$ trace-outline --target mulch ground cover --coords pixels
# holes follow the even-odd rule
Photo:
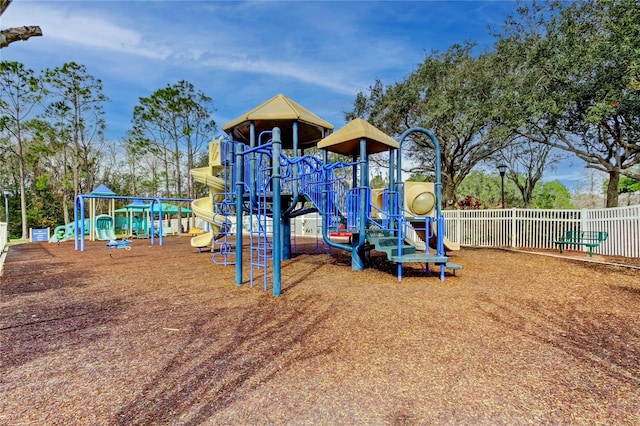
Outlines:
[[[189,245],[189,237],[170,237],[163,246],[151,246],[149,240],[134,240],[131,251],[108,249],[103,242],[88,242],[86,252],[75,251],[73,244],[30,243],[10,247],[0,282],[0,424],[14,425],[243,424],[364,424],[368,425],[481,424],[640,424],[640,269],[584,261],[566,253],[561,257],[494,249],[463,248],[451,258],[465,268],[441,282],[436,275],[427,277],[423,267],[405,268],[402,282],[398,283],[394,267],[374,252],[366,271],[352,271],[348,253],[316,254],[315,240],[297,244],[297,254],[282,264],[282,297],[263,291],[263,271],[253,271],[254,287],[249,284],[252,271],[244,267],[244,285],[235,285],[235,267],[212,264],[210,253],[199,253]]]

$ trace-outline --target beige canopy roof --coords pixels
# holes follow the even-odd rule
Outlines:
[[[391,148],[398,149],[400,144],[392,138],[363,119],[358,118],[351,121],[334,133],[321,140],[318,144],[318,148],[323,148],[343,155],[358,156],[360,152],[359,142],[362,138],[366,138],[367,152],[368,155],[380,152],[386,151]]]
[[[256,130],[256,138],[263,131],[269,131],[276,127],[281,128],[281,136],[284,148],[291,148],[293,143],[293,123],[298,121],[298,143],[300,148],[308,147],[314,145],[325,135],[325,131],[333,130],[334,126],[282,94],[278,94],[262,104],[224,125],[223,130],[232,136],[235,140],[250,143],[250,123],[254,122]]]

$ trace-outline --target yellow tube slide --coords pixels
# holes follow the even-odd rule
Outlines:
[[[225,191],[225,184],[223,180],[214,175],[221,170],[222,166],[208,166],[194,169],[189,172],[196,182],[206,184],[210,191],[210,196],[193,200],[191,206],[192,210],[197,217],[210,224],[210,231],[203,234],[192,237],[191,242],[191,246],[200,248],[212,246],[215,236],[220,233],[221,224],[225,222],[225,216],[214,214],[214,209],[213,202],[215,198]]]

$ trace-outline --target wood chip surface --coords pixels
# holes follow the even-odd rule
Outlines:
[[[134,240],[131,251],[108,249],[103,242],[88,242],[86,252],[75,251],[73,244],[30,243],[10,247],[0,282],[0,425],[212,424],[300,425],[551,424],[557,425],[640,424],[640,270],[620,265],[640,266],[640,259],[613,259],[595,255],[592,263],[584,253],[531,253],[493,249],[464,248],[450,259],[465,268],[441,282],[435,274],[426,277],[423,265],[406,266],[399,284],[395,267],[374,251],[366,271],[352,271],[348,252],[316,253],[315,241],[297,241],[295,257],[282,263],[282,296],[276,298],[262,289],[264,270],[254,271],[254,287],[249,286],[250,267],[244,266],[244,285],[235,285],[235,267],[212,264],[210,253],[196,253],[187,236],[166,238],[164,246],[151,246],[149,240]]]

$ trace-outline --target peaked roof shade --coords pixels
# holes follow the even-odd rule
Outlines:
[[[113,212],[118,213],[123,213],[127,212],[138,213],[143,213],[150,212],[151,204],[146,204],[137,202],[138,200],[134,200],[134,202],[122,208],[118,209]],[[162,203],[162,205],[154,205],[154,213],[157,214],[160,212],[160,208],[162,208],[162,214],[178,214],[178,208],[175,204],[167,203]],[[180,207],[180,211],[183,213],[191,213],[192,210],[184,207]]]
[[[104,184],[100,184],[99,186],[92,191],[89,195],[100,196],[116,196],[116,194]]]
[[[232,136],[234,140],[250,143],[250,122],[254,122],[256,130],[256,138],[264,131],[270,131],[275,127],[279,127],[284,148],[289,149],[293,147],[293,123],[298,121],[298,147],[303,148],[315,145],[324,135],[326,131],[332,130],[334,126],[282,94],[278,95],[224,125],[223,130]]]
[[[391,148],[398,149],[400,144],[392,138],[363,119],[358,118],[351,121],[343,127],[320,141],[317,147],[326,149],[329,151],[345,155],[358,156],[360,152],[359,142],[362,138],[366,138],[366,149],[368,155],[386,151]]]

